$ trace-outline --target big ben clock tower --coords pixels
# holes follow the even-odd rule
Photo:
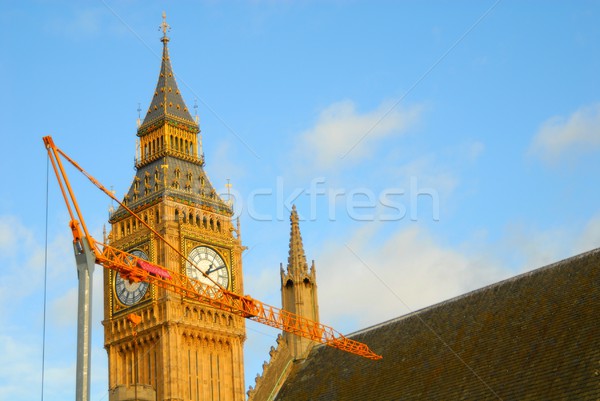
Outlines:
[[[245,339],[245,323],[243,318],[204,305],[145,283],[131,283],[109,269],[104,269],[104,315],[105,347],[108,353],[110,401],[135,400],[244,400],[243,343]],[[162,30],[163,55],[159,78],[149,109],[137,132],[139,143],[135,160],[136,174],[123,202],[214,281],[236,293],[243,294],[242,265],[241,257],[242,247],[238,229],[232,222],[232,206],[217,195],[204,171],[204,157],[199,148],[199,126],[192,117],[179,91],[171,66],[168,49],[167,23],[163,19]],[[194,268],[123,209],[111,212],[109,243],[115,247],[200,280],[208,280]],[[141,317],[141,323],[134,327],[129,317],[132,313]]]

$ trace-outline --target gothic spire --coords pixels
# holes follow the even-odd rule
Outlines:
[[[299,227],[299,217],[295,206],[293,206],[290,218],[291,226],[290,242],[287,272],[281,271],[281,279],[282,309],[316,322],[319,322],[319,314],[315,266],[313,262],[309,272]],[[290,353],[294,359],[304,359],[314,344],[309,340],[288,332],[284,332],[283,337],[290,349]]]
[[[142,127],[152,122],[169,117],[177,119],[189,124],[197,125],[191,115],[179,91],[171,65],[168,48],[169,37],[166,35],[170,27],[166,22],[166,16],[163,12],[163,21],[160,27],[163,33],[161,40],[163,43],[163,50],[161,67],[158,81],[151,104],[143,122]]]
[[[308,266],[303,246],[303,244],[299,226],[299,217],[295,206],[294,204],[290,218],[291,226],[289,248],[288,264],[287,267],[288,274],[296,276],[308,274]]]

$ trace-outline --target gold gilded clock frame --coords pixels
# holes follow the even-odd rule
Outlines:
[[[109,287],[112,295],[109,298],[111,316],[116,316],[126,312],[129,313],[133,310],[135,310],[145,306],[149,303],[156,299],[156,288],[154,285],[150,284],[147,291],[139,301],[133,305],[129,306],[123,304],[118,300],[115,289],[117,271],[110,271],[109,278]],[[135,250],[139,250],[145,253],[149,257],[149,261],[152,262],[156,260],[156,253],[154,243],[151,239],[150,235],[146,235],[142,238],[139,238],[134,241],[122,244],[120,244],[120,248],[124,249],[128,252]]]
[[[238,288],[238,284],[237,272],[234,268],[237,262],[234,249],[233,239],[225,237],[216,239],[214,235],[208,235],[189,233],[182,233],[180,246],[186,256],[196,247],[203,246],[213,249],[220,255],[225,262],[228,270],[230,283],[228,290],[235,292]],[[187,260],[182,258],[180,266],[181,272],[182,274],[186,274],[186,270]]]

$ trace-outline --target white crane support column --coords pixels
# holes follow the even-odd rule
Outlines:
[[[90,372],[91,358],[91,320],[92,314],[91,307],[92,287],[93,273],[95,265],[95,256],[90,248],[87,238],[73,243],[78,276],[78,301],[77,346],[76,385],[76,401],[90,401],[90,388],[91,376]]]

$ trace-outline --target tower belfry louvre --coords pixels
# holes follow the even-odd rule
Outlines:
[[[209,282],[196,268],[203,270],[211,279],[233,292],[243,295],[243,283],[241,254],[243,249],[238,227],[232,223],[232,206],[219,197],[204,171],[204,158],[199,148],[199,126],[190,113],[178,88],[171,64],[168,46],[167,25],[163,14],[162,35],[163,50],[159,78],[147,112],[137,131],[139,142],[135,157],[135,176],[123,200],[125,204],[196,265],[191,264],[167,246],[121,207],[110,213],[111,229],[107,239],[110,245],[204,282]],[[108,353],[110,401],[143,400],[244,400],[243,343],[245,339],[245,323],[243,318],[202,304],[145,283],[132,283],[120,277],[118,273],[104,269],[104,315],[105,347]],[[141,322],[134,330],[128,318],[131,313],[141,316]]]

